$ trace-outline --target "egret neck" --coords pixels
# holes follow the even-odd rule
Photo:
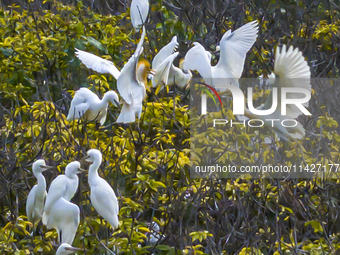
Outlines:
[[[89,172],[88,181],[90,186],[95,186],[97,181],[100,177],[98,173],[98,169],[102,162],[102,158],[95,158],[93,162],[90,166],[89,168]]]
[[[46,188],[46,182],[44,177],[42,173],[40,172],[36,173],[35,171],[34,174],[34,175],[37,179],[36,194],[45,194]]]

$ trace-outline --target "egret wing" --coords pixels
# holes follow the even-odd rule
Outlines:
[[[166,85],[168,84],[168,79],[172,79],[175,77],[169,77],[171,67],[172,67],[174,59],[178,56],[179,52],[177,52],[172,54],[163,61],[159,66],[155,75],[152,80],[153,87],[155,87],[161,82]]]
[[[274,73],[276,78],[274,81],[273,87],[277,87],[280,94],[281,89],[281,88],[286,87],[294,87],[303,88],[311,91],[311,87],[310,80],[311,74],[310,69],[307,62],[304,58],[301,51],[297,48],[294,49],[291,45],[287,52],[286,45],[283,45],[281,50],[277,47],[275,56],[274,69]],[[302,113],[295,105],[289,104],[287,106],[287,115],[291,118],[296,118]],[[272,91],[266,101],[262,109],[269,109],[272,104]],[[287,94],[287,99],[296,99],[301,98],[301,94],[297,93],[291,93]],[[278,109],[280,109],[281,103],[281,96],[279,94],[278,103]]]
[[[133,94],[135,90],[136,90],[138,86],[141,86],[138,81],[136,75],[137,66],[139,58],[143,50],[143,44],[145,36],[145,28],[143,25],[143,31],[141,37],[141,38],[133,55],[132,55],[128,61],[124,66],[121,72],[121,74],[117,80],[117,87],[121,97],[122,97],[127,104],[131,104],[133,100]],[[143,97],[144,99],[144,94]]]
[[[115,194],[109,184],[104,181],[104,182],[99,185],[98,185],[93,188],[91,188],[91,202],[92,204],[95,208],[97,212],[111,224],[114,228],[118,227],[118,219],[119,207],[117,199]]]
[[[33,223],[34,219],[33,214],[35,202],[35,198],[36,186],[34,186],[31,190],[29,194],[28,195],[26,202],[26,214],[28,218],[28,222],[29,221]]]
[[[201,76],[205,79],[211,79],[212,77],[211,62],[211,54],[205,50],[205,49],[202,45],[197,42],[195,42],[193,47],[187,52],[184,60],[183,69],[186,70],[190,69],[191,70],[195,70],[199,72]]]
[[[56,177],[51,184],[49,191],[46,198],[45,208],[44,209],[45,213],[49,214],[52,206],[61,198],[64,197],[64,196],[67,191],[67,182],[66,178],[68,178],[64,175],[60,175]]]
[[[87,68],[91,69],[100,73],[110,73],[114,78],[118,79],[120,72],[111,61],[102,58],[90,53],[77,49],[76,50],[75,54]]]
[[[148,0],[132,0],[131,4],[130,15],[131,20],[132,24],[136,31],[139,31],[141,26],[144,24],[147,18],[149,10],[149,4]]]
[[[220,41],[220,59],[217,66],[223,66],[230,74],[231,72],[232,77],[225,77],[228,78],[240,78],[243,71],[245,58],[247,53],[256,41],[258,30],[258,21],[253,21],[244,25],[233,32],[230,30],[226,32]]]
[[[177,47],[178,47],[177,36],[174,36],[171,41],[171,42],[162,48],[154,58],[152,62],[152,68],[157,71],[164,60],[168,58],[169,56],[173,54]]]

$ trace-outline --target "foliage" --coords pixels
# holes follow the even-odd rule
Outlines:
[[[79,190],[73,200],[81,208],[81,223],[73,246],[87,248],[87,254],[104,254],[107,248],[121,254],[276,254],[329,254],[340,247],[339,232],[339,181],[335,179],[291,180],[254,179],[189,179],[190,124],[187,91],[180,91],[180,95],[158,98],[150,88],[144,105],[140,129],[133,125],[112,125],[120,112],[118,108],[111,107],[105,127],[99,127],[94,123],[74,122],[68,123],[65,117],[74,91],[80,87],[89,87],[100,95],[110,89],[116,89],[116,82],[111,76],[98,74],[87,70],[74,55],[74,48],[83,49],[111,60],[121,68],[134,51],[138,35],[133,33],[128,11],[111,15],[101,15],[76,0],[74,5],[53,1],[36,4],[30,1],[26,4],[3,7],[0,11],[0,94],[1,99],[0,118],[0,254],[54,254],[56,247],[56,232],[40,226],[32,237],[31,226],[25,215],[25,203],[28,192],[35,183],[31,170],[32,163],[38,158],[44,158],[49,165],[57,166],[57,171],[44,173],[48,186],[70,161],[79,160],[90,147],[100,149],[104,156],[100,172],[116,191],[120,206],[120,227],[112,234],[90,204],[86,175],[81,176]],[[164,1],[152,2],[143,57],[149,60],[177,33],[182,57],[193,41],[199,41],[212,51],[221,36],[227,29],[236,28],[253,19],[260,20],[259,38],[247,58],[244,75],[248,77],[256,77],[271,70],[274,46],[286,41],[299,47],[307,58],[314,77],[339,77],[339,14],[337,7],[325,1],[227,1]],[[304,126],[311,127],[303,141],[306,162],[339,162],[339,105],[338,101],[339,87],[335,82],[323,87],[319,84],[313,84],[313,98],[310,105],[313,117],[300,119]],[[226,135],[231,143],[239,143],[238,151],[229,150],[229,157],[238,164],[260,159],[269,162],[284,159],[290,161],[299,160],[293,144],[266,144],[261,141],[273,135],[267,130],[262,133],[232,127]],[[148,225],[153,220],[160,225],[160,241],[150,243],[151,230]],[[264,89],[258,89],[254,97],[260,102],[263,95],[269,95]]]

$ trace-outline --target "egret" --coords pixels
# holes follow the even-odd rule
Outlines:
[[[311,86],[310,82],[311,72],[306,60],[304,58],[301,51],[297,48],[289,47],[288,52],[286,49],[286,45],[282,45],[281,52],[277,46],[275,57],[274,66],[274,71],[270,78],[274,74],[277,79],[272,81],[274,87],[278,87],[278,98],[281,98],[280,92],[282,87],[293,87],[304,88],[311,91]],[[294,139],[302,139],[305,135],[305,129],[298,121],[296,127],[284,127],[280,122],[285,119],[295,119],[302,114],[301,110],[294,105],[288,105],[286,115],[281,115],[281,102],[278,102],[277,108],[272,114],[261,116],[252,113],[246,107],[245,112],[245,116],[256,119],[272,119],[279,120],[274,122],[274,129],[278,136],[284,140],[289,141],[290,138]],[[272,107],[273,100],[272,91],[264,104],[256,108],[258,110],[266,110]],[[299,94],[290,95],[289,99],[299,98]],[[272,122],[264,121],[265,125],[272,128]]]
[[[52,206],[59,198],[63,197],[65,200],[70,201],[73,197],[76,192],[78,187],[79,181],[77,174],[87,171],[80,167],[80,163],[77,161],[73,161],[66,166],[65,171],[65,175],[62,174],[57,176],[52,182],[50,186],[49,191],[47,195],[46,200],[44,211],[45,214],[49,214]]]
[[[76,55],[87,67],[101,73],[109,73],[117,79],[117,85],[119,93],[123,100],[123,106],[120,114],[117,120],[118,123],[130,123],[135,121],[135,113],[140,118],[142,110],[142,102],[146,95],[145,85],[147,84],[147,76],[149,73],[153,74],[153,70],[150,68],[150,64],[144,60],[137,63],[140,56],[143,50],[143,45],[145,34],[145,27],[143,27],[143,31],[135,52],[124,66],[121,72],[116,68],[112,62],[101,58],[90,53],[79,50],[77,50]]]
[[[70,202],[71,199],[74,195],[78,187],[79,179],[78,181],[77,173],[81,172],[80,164],[77,160],[67,165],[65,172],[65,175],[59,175],[52,183],[48,192],[43,216],[42,218],[43,224],[47,226],[47,228],[54,228],[57,230],[60,243],[67,243],[72,245],[79,224],[80,218],[80,211],[78,206]]]
[[[65,255],[72,254],[78,251],[82,251],[82,249],[73,247],[70,245],[66,243],[62,243],[64,244],[61,244],[57,250],[56,255]]]
[[[143,51],[143,44],[145,36],[145,28],[143,25],[143,30],[141,38],[134,53],[128,61],[124,66],[122,70],[120,75],[117,80],[117,85],[119,93],[123,100],[123,104],[121,112],[117,120],[117,123],[130,123],[136,121],[136,113],[138,116],[139,120],[142,112],[142,105],[143,101],[146,96],[146,90],[145,86],[147,83],[147,77],[148,73],[152,73],[149,62],[144,60],[138,63],[139,57]]]
[[[169,44],[163,47],[154,58],[152,64],[152,68],[156,74],[152,77],[152,86],[156,87],[160,84],[167,86],[171,86],[171,85],[175,84],[182,88],[186,86],[190,81],[192,77],[192,74],[190,70],[184,70],[183,68],[184,62],[183,58],[180,62],[179,68],[173,65],[174,59],[178,56],[179,52],[175,52],[178,46],[177,37],[178,36],[174,36]]]
[[[104,179],[100,177],[98,173],[98,169],[102,162],[102,155],[100,151],[95,149],[92,149],[87,152],[86,162],[87,161],[92,163],[89,168],[88,182],[90,186],[91,191],[90,195],[90,199],[93,206],[96,210],[105,220],[109,222],[114,229],[118,227],[119,223],[118,217],[119,209],[119,205],[115,193],[111,187]]]
[[[43,172],[53,167],[48,166],[46,165],[44,160],[38,160],[34,162],[32,167],[34,176],[35,176],[38,182],[31,190],[28,195],[26,202],[26,213],[28,220],[29,221],[33,223],[33,227],[35,227],[37,223],[41,220],[43,212],[45,201],[45,199],[47,194],[46,189],[46,181],[42,173]]]
[[[258,21],[253,21],[246,24],[234,31],[229,30],[225,33],[220,41],[219,49],[220,51],[220,58],[218,62],[215,66],[211,66],[211,53],[205,50],[203,46],[197,42],[194,43],[194,47],[189,50],[186,55],[183,66],[185,70],[189,69],[198,71],[207,83],[214,85],[214,82],[209,79],[224,78],[228,78],[239,79],[241,76],[243,71],[246,55],[255,42],[258,34]],[[234,81],[234,85],[238,86],[238,81]]]
[[[94,121],[99,120],[100,124],[103,125],[106,119],[107,114],[107,110],[109,102],[117,106],[119,103],[119,99],[117,94],[113,91],[109,91],[105,93],[102,100],[99,99],[97,95],[90,90],[86,88],[81,88],[76,92],[71,104],[67,118],[68,122],[83,117],[89,121]]]
[[[131,20],[132,24],[136,31],[137,33],[140,29],[144,24],[146,22],[149,10],[149,1],[147,0],[132,0],[131,4],[130,13]]]

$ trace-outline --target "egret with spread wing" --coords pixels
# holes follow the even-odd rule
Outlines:
[[[255,42],[257,37],[258,29],[258,21],[253,21],[244,25],[233,32],[230,30],[225,33],[220,41],[220,58],[218,62],[215,66],[211,66],[211,53],[205,50],[203,46],[197,42],[194,43],[194,47],[189,50],[186,55],[183,66],[185,70],[189,69],[198,71],[208,84],[214,85],[214,82],[210,79],[223,78],[230,78],[239,79],[241,76],[243,71],[246,55]],[[235,79],[234,85],[238,86],[238,81]]]
[[[182,88],[186,86],[190,81],[192,77],[192,74],[190,70],[184,70],[183,67],[184,61],[180,59],[180,64],[179,68],[173,65],[174,59],[178,56],[179,52],[175,52],[178,45],[177,40],[177,36],[174,36],[169,44],[163,47],[154,58],[152,64],[152,68],[156,74],[152,77],[152,86],[156,87],[161,84],[163,86],[170,86],[175,84]]]
[[[51,167],[46,165],[44,160],[38,160],[34,162],[32,167],[33,173],[36,178],[38,182],[31,190],[28,195],[26,202],[26,212],[28,220],[28,221],[32,222],[34,227],[35,227],[37,223],[41,220],[44,208],[45,200],[47,194],[46,189],[46,181],[42,173],[43,172],[51,168],[53,167]]]
[[[305,135],[305,129],[298,121],[296,127],[284,127],[281,123],[282,120],[287,119],[295,119],[302,114],[301,110],[294,105],[291,104],[287,105],[287,110],[286,115],[281,115],[281,88],[286,87],[294,87],[303,88],[311,91],[311,86],[310,82],[311,72],[306,60],[304,58],[301,51],[297,48],[294,49],[291,45],[287,51],[286,45],[283,45],[281,50],[277,47],[275,56],[274,71],[271,77],[275,76],[272,82],[274,87],[278,88],[278,101],[276,110],[272,114],[261,116],[254,114],[247,109],[245,109],[245,115],[250,118],[259,119],[274,119],[274,129],[278,136],[288,142],[290,138],[295,139],[302,139]],[[273,103],[272,90],[265,103],[259,107],[255,108],[258,110],[267,110],[271,108]],[[299,93],[294,94],[288,94],[287,98],[290,99],[299,98]],[[272,122],[266,122],[264,123],[270,127],[272,127]]]
[[[104,179],[100,177],[98,173],[98,169],[102,162],[102,155],[100,151],[95,149],[90,149],[87,153],[86,161],[91,162],[89,169],[88,181],[90,186],[91,191],[90,195],[90,199],[93,206],[100,215],[108,222],[109,222],[114,229],[118,227],[119,223],[118,216],[119,210],[119,206],[117,198],[112,188]]]
[[[143,25],[143,30],[141,38],[134,53],[127,62],[122,69],[121,74],[118,78],[117,83],[118,90],[123,100],[123,104],[121,112],[117,120],[118,123],[130,123],[136,121],[136,113],[139,120],[142,112],[142,105],[143,101],[146,96],[146,91],[147,77],[148,73],[152,73],[149,62],[143,61],[138,62],[140,56],[143,51],[143,44],[146,32],[145,33],[145,28]]]

